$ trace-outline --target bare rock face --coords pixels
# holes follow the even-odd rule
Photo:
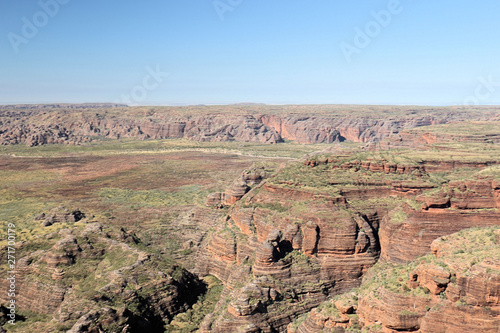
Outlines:
[[[428,252],[428,247],[435,238],[455,232],[473,226],[491,226],[498,225],[500,218],[500,214],[497,209],[498,206],[496,184],[494,180],[471,181],[454,181],[449,183],[446,190],[442,189],[429,195],[423,194],[416,197],[417,202],[421,203],[422,210],[409,212],[404,221],[394,222],[387,218],[381,225],[380,238],[382,250],[381,255],[385,260],[399,262],[410,261]]]
[[[161,114],[155,113],[145,117],[137,108],[121,107],[112,107],[89,110],[62,108],[55,107],[48,112],[44,109],[19,109],[14,106],[9,109],[0,109],[0,144],[18,144],[23,143],[30,146],[36,146],[48,144],[80,144],[104,137],[114,139],[126,138],[149,139],[184,138],[196,141],[235,141],[269,143],[277,143],[283,140],[274,129],[268,127],[252,115],[237,113],[233,116],[226,116],[218,114],[201,114],[190,116],[180,116],[177,111],[171,112],[166,108]]]
[[[109,307],[105,307],[98,310],[94,310],[90,311],[86,314],[78,319],[78,320],[71,328],[67,333],[81,333],[85,332],[100,333],[102,327],[108,327],[112,326],[119,327],[123,327],[125,332],[130,332],[130,325],[127,321],[127,314],[125,308],[118,311]],[[97,326],[96,323],[100,323]]]
[[[270,304],[280,295],[275,289],[268,287],[262,287],[268,280],[265,278],[261,278],[254,283],[250,283],[241,289],[240,297],[229,304],[228,311],[231,314],[236,317],[243,317],[264,311],[265,306]]]
[[[70,233],[61,235],[65,238],[60,239],[45,256],[44,260],[49,268],[55,268],[59,266],[70,265],[74,263],[76,257],[82,250],[78,244],[77,240],[73,235],[69,234]]]
[[[251,188],[259,185],[267,177],[267,173],[263,167],[254,167],[243,172],[240,177],[235,180],[230,188],[227,189],[224,193],[220,192],[216,192],[212,193],[207,196],[206,205],[210,207],[221,208],[232,205],[242,198]]]
[[[471,123],[465,123],[465,125],[456,124],[444,125],[438,130],[429,127],[420,129],[407,128],[397,133],[390,135],[379,143],[382,149],[401,148],[411,148],[428,146],[436,143],[467,142],[495,144],[500,143],[500,134],[496,130],[491,130],[494,126],[500,124],[497,117],[492,117],[489,121],[475,122],[475,125],[479,127],[479,130],[472,130],[466,126]]]
[[[434,138],[433,134],[418,135],[418,139],[411,133],[404,132],[405,129],[455,121],[473,120],[484,121],[499,119],[497,109],[488,107],[464,110],[452,107],[430,109],[422,108],[417,110],[413,107],[319,106],[315,105],[295,106],[272,106],[244,107],[240,106],[158,107],[129,107],[121,105],[62,105],[26,105],[0,106],[0,144],[26,144],[30,146],[49,144],[81,144],[104,137],[113,139],[126,138],[151,139],[182,138],[198,141],[234,141],[268,143],[272,144],[281,142],[285,139],[303,143],[330,143],[348,140],[356,142],[378,142],[390,136],[400,135],[389,140],[387,146],[415,145],[414,141],[430,142],[443,138]],[[486,139],[497,143],[498,135],[490,135]],[[472,135],[469,140],[482,141]],[[359,108],[368,108],[360,113]]]
[[[242,198],[248,191],[250,189],[249,187],[243,179],[234,182],[231,187],[225,194],[225,198],[226,198],[224,203],[229,206],[232,205]]]
[[[42,221],[42,226],[50,226],[56,223],[73,222],[77,222],[85,218],[85,214],[78,209],[74,209],[70,210],[64,207],[59,207],[54,209],[47,213],[42,213],[35,217],[35,221]]]
[[[302,249],[305,254],[313,255],[318,252],[318,241],[320,237],[319,233],[320,231],[318,225],[311,221],[308,221],[302,229],[303,238],[302,243]]]
[[[433,254],[421,258],[415,262],[404,265],[379,263],[370,270],[364,278],[360,289],[355,292],[337,296],[310,312],[304,320],[287,326],[290,333],[321,331],[326,332],[342,332],[357,327],[369,332],[444,332],[498,332],[500,321],[499,303],[500,299],[500,259],[499,255],[500,231],[498,227],[478,228],[463,230],[458,233],[436,239],[431,246]]]
[[[210,193],[207,197],[206,202],[206,206],[218,208],[221,208],[225,205],[223,205],[226,200],[226,194],[221,192],[213,192],[215,193]]]

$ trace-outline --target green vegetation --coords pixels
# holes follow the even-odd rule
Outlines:
[[[371,325],[368,325],[362,328],[361,333],[368,333],[383,332],[383,326],[379,324],[375,324]]]
[[[401,207],[405,205],[410,208],[417,211],[421,210],[421,203],[417,202],[413,197],[404,197],[404,198],[393,196],[387,197],[380,197],[372,198],[365,200],[352,200],[348,203],[354,208],[359,211],[364,211],[372,209],[375,207],[384,207],[385,210],[390,211],[397,207]]]
[[[462,143],[442,143],[431,145],[430,149],[426,150],[419,149],[407,150],[405,154],[408,158],[419,160],[433,161],[440,162],[444,161],[451,162],[458,162],[481,163],[491,161],[499,161],[500,159],[499,148],[497,144],[488,145],[484,143],[473,143],[466,142]]]
[[[286,188],[289,187],[297,188],[317,193],[327,193],[333,196],[338,195],[343,188],[345,190],[354,188],[376,186],[390,186],[394,183],[399,183],[403,185],[410,186],[414,185],[421,186],[434,186],[439,185],[432,178],[425,174],[423,175],[417,170],[411,173],[400,174],[396,173],[373,172],[359,167],[353,167],[346,169],[335,167],[349,162],[372,160],[382,164],[383,159],[377,159],[376,155],[380,155],[381,153],[363,153],[346,157],[339,157],[339,161],[329,164],[323,164],[313,167],[298,163],[290,164],[281,170],[276,177],[272,179],[272,183]],[[385,153],[384,158],[391,157]],[[396,152],[392,157],[398,156]],[[404,163],[409,163],[406,159]]]
[[[496,180],[496,181],[500,181],[500,165],[494,165],[475,172],[474,176],[476,177],[474,178],[492,178]]]
[[[303,313],[294,320],[291,325],[293,330],[299,329],[297,328],[307,319],[308,315],[308,313]]]
[[[161,206],[166,207],[191,205],[195,204],[199,205],[203,204],[209,192],[208,190],[202,191],[200,186],[196,185],[186,185],[176,189],[175,191],[169,192],[158,190],[133,190],[114,188],[104,188],[99,191],[98,196],[114,204],[127,205],[136,208],[140,206],[159,207]]]
[[[418,315],[418,313],[410,311],[406,309],[399,311],[400,316],[401,315],[406,316],[413,316]]]
[[[326,316],[336,317],[340,317],[340,313],[333,301],[339,297],[335,297],[334,300],[327,301],[320,304],[317,309],[319,313],[320,313]]]
[[[257,208],[266,209],[278,212],[285,212],[289,209],[277,202],[266,202],[264,203],[256,203],[248,205],[243,205],[243,208]]]
[[[412,289],[407,286],[407,280],[408,282],[410,272],[416,268],[418,262],[412,262],[406,265],[404,264],[398,264],[383,262],[379,262],[369,269],[363,279],[363,283],[359,289],[359,296],[363,297],[371,293],[373,297],[378,298],[378,288],[383,287],[387,290],[396,293],[413,295],[428,298],[430,298],[429,291],[421,287],[419,287]]]
[[[500,253],[499,249],[500,243],[500,227],[494,226],[487,228],[479,228],[477,227],[460,231],[452,235],[441,237],[441,241],[449,244],[440,254],[446,262],[446,266],[463,267],[462,274],[466,276],[473,275],[481,272],[492,275],[500,275],[500,270],[496,269],[490,265],[483,265],[483,262],[491,260],[500,260]],[[436,262],[439,266],[439,261]]]
[[[3,234],[7,234],[6,230],[8,223],[13,223],[17,226],[15,228],[17,240],[33,240],[39,235],[46,234],[72,226],[72,223],[58,223],[48,227],[43,227],[40,221],[35,222],[34,217],[42,212],[47,212],[56,207],[58,203],[43,201],[33,197],[23,197],[25,194],[12,190],[0,190],[0,223],[2,224]],[[0,239],[0,247],[7,244],[7,239]]]
[[[285,262],[291,262],[292,264],[292,271],[295,267],[296,268],[311,270],[316,270],[320,268],[320,265],[317,260],[314,259],[307,256],[300,251],[296,250],[294,250],[290,252],[286,254],[286,255],[282,260]]]
[[[399,207],[395,208],[397,209],[394,209],[388,213],[388,222],[395,225],[398,225],[404,222],[408,219],[408,215],[404,212],[403,208]]]
[[[16,309],[16,316],[17,320],[15,325],[7,324],[3,326],[9,332],[18,333],[16,332],[23,333],[28,330],[33,332],[33,327],[39,328],[38,332],[42,332],[46,327],[46,323],[51,320],[50,316],[33,312],[26,310],[22,310]],[[62,327],[61,328],[58,332],[63,332]],[[70,329],[72,327],[68,327],[64,332]]]
[[[202,321],[206,315],[213,312],[223,290],[223,285],[216,277],[209,275],[203,279],[207,285],[207,292],[199,297],[197,302],[187,311],[177,315],[165,328],[165,332],[188,333],[197,331]]]
[[[20,145],[0,146],[0,155],[7,155],[19,157],[51,157],[87,155],[98,156],[121,155],[129,154],[140,155],[153,155],[185,152],[189,151],[194,152],[231,154],[238,155],[259,157],[288,158],[299,158],[306,154],[327,148],[329,144],[305,144],[291,143],[271,144],[229,141],[225,142],[197,142],[184,139],[142,140],[136,139],[120,139],[116,140],[109,140],[95,141],[79,145],[53,144],[31,147]]]
[[[310,166],[306,166],[300,163],[293,163],[280,170],[277,176],[272,179],[272,183],[285,187],[299,187],[305,190],[309,190],[315,193],[330,192],[334,192],[334,187],[330,183],[330,178],[331,168],[327,165],[322,165],[312,168]]]

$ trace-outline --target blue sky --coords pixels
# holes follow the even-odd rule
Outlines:
[[[18,0],[0,2],[0,104],[21,103],[84,102],[126,102],[145,105],[216,104],[255,102],[274,104],[416,104],[424,105],[479,104],[500,104],[500,3],[496,0],[471,1],[457,0],[426,1],[422,0],[349,1],[341,0],[151,0],[147,1],[117,0]]]

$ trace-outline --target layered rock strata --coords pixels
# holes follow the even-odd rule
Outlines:
[[[106,331],[135,332],[140,331],[163,332],[163,327],[174,315],[187,309],[204,289],[203,284],[193,275],[177,266],[173,262],[141,250],[137,246],[138,240],[134,234],[97,223],[91,223],[84,226],[77,226],[41,237],[33,241],[20,243],[16,248],[17,263],[16,270],[16,309],[45,315],[54,320],[46,323],[47,331],[63,327],[70,332],[99,332]],[[4,304],[9,302],[6,292],[0,295],[0,302]],[[7,280],[3,278],[0,287],[8,289]],[[7,251],[2,251],[5,260]]]
[[[323,332],[344,332],[348,329],[361,328],[369,332],[447,332],[481,332],[496,333],[500,324],[500,256],[500,227],[491,228],[462,230],[458,233],[437,239],[430,245],[433,253],[407,265],[398,265],[379,263],[367,273],[359,290],[334,298],[309,313],[305,319],[288,326],[288,333]]]
[[[485,107],[466,110],[452,107],[444,108],[389,107],[382,107],[310,105],[298,106],[226,106],[170,107],[129,107],[117,105],[37,105],[27,106],[0,106],[0,144],[26,144],[30,146],[62,143],[79,144],[102,138],[118,139],[123,138],[151,139],[184,138],[197,141],[238,141],[268,143],[278,143],[284,140],[292,140],[299,143],[331,143],[347,140],[357,142],[371,142],[378,141],[400,132],[405,129],[449,122],[476,120],[480,121],[500,119],[498,109]],[[369,109],[359,112],[360,107]]]

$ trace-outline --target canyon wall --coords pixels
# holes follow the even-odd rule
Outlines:
[[[486,121],[499,119],[500,110],[492,108],[466,110],[452,107],[429,109],[422,108],[417,110],[411,107],[376,107],[376,112],[372,110],[353,112],[348,112],[355,106],[330,106],[270,106],[248,107],[227,106],[171,107],[131,107],[112,105],[37,105],[33,106],[0,106],[0,144],[25,144],[31,146],[56,143],[79,144],[104,138],[111,139],[127,138],[150,139],[183,138],[198,141],[237,141],[267,143],[278,143],[284,140],[290,140],[300,143],[329,143],[347,140],[357,142],[376,142],[397,134],[406,129],[430,125],[469,120]]]
[[[217,209],[229,207],[228,216],[217,224],[216,230],[207,238],[206,251],[198,262],[196,273],[200,275],[215,275],[223,281],[225,289],[213,315],[205,317],[201,332],[226,332],[231,331],[254,332],[343,332],[350,329],[365,327],[376,332],[379,326],[385,332],[407,332],[422,328],[425,333],[437,329],[441,314],[449,320],[460,313],[464,315],[462,322],[450,323],[443,330],[476,328],[489,333],[498,322],[496,311],[488,312],[486,303],[472,301],[486,289],[491,305],[496,306],[497,288],[495,273],[472,280],[460,265],[441,272],[438,264],[406,264],[430,252],[431,244],[434,252],[442,251],[434,239],[468,228],[500,225],[500,195],[498,183],[494,176],[498,161],[493,157],[484,161],[458,163],[437,157],[433,160],[415,160],[369,152],[364,155],[345,153],[312,155],[299,163],[290,163],[275,175],[256,184],[245,183],[243,178],[226,192],[210,196],[206,203]],[[468,179],[443,181],[442,175],[459,175],[466,169]],[[365,291],[339,299],[340,295],[354,288]],[[287,325],[299,316],[306,320],[295,326]],[[402,266],[396,277],[382,275]],[[387,281],[394,281],[404,292],[399,292]],[[372,266],[381,277],[377,278],[370,272]],[[462,306],[462,301],[475,307]],[[497,269],[493,265],[488,271]]]

